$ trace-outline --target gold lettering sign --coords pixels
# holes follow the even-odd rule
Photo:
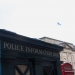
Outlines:
[[[24,51],[28,53],[33,53],[45,55],[52,56],[59,57],[59,53],[50,51],[49,50],[45,50],[34,48],[22,45],[9,43],[5,42],[3,42],[3,49],[13,50]]]

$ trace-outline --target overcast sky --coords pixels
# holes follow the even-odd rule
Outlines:
[[[0,29],[6,29],[17,33],[28,37],[36,38],[40,38],[44,36],[56,39],[63,41],[64,41],[75,44],[75,0],[0,0]],[[58,25],[57,23],[58,22],[62,25]]]

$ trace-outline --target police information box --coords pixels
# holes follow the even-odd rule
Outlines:
[[[40,40],[35,39],[26,37],[21,35],[19,35],[15,33],[9,31],[3,30],[1,28],[0,33],[0,75],[61,75],[61,70],[60,63],[61,65],[59,51],[60,51],[64,48],[63,47],[47,43]]]

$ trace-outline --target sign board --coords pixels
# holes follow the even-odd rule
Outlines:
[[[32,46],[26,44],[22,44],[18,42],[15,43],[13,42],[2,41],[2,50],[8,50],[19,51],[28,53],[32,53],[37,54],[50,56],[59,57],[59,52],[57,52],[49,50],[44,49],[34,46],[30,45]]]

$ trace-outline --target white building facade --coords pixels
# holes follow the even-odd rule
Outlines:
[[[48,43],[53,43],[51,44],[59,45],[64,47],[63,51],[60,52],[60,60],[64,62],[63,63],[65,62],[70,63],[73,67],[74,71],[75,69],[75,46],[73,44],[65,42],[58,40],[46,37],[43,37],[39,39]]]

